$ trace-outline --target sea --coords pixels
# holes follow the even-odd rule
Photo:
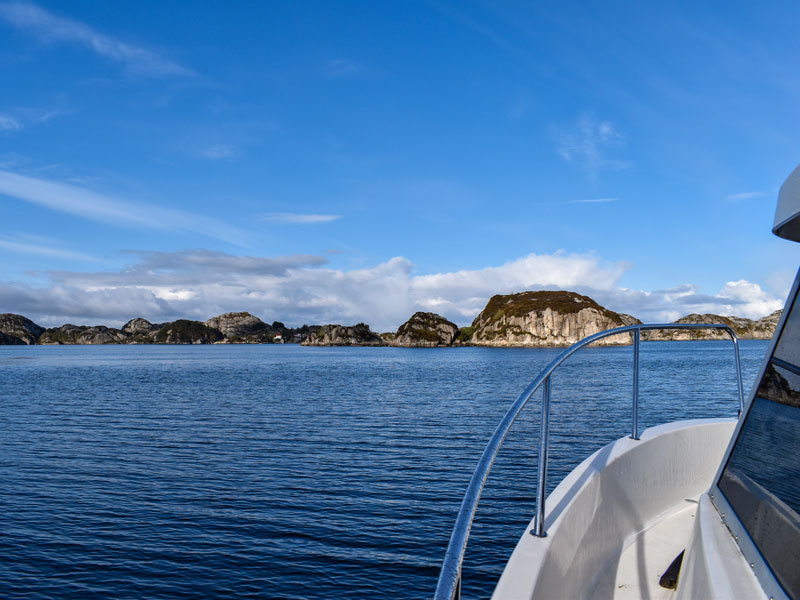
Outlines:
[[[355,599],[383,597],[410,599],[431,598],[461,499],[483,448],[508,406],[561,349],[446,348],[440,349],[366,348],[320,348],[280,345],[124,346],[0,346],[0,599],[178,598]],[[631,432],[632,347],[588,348],[571,357],[553,377],[548,489],[597,448]],[[537,393],[516,423],[494,466],[477,513],[464,563],[463,598],[487,598],[534,511],[541,396]],[[727,341],[643,342],[640,377],[640,416],[642,428],[673,420],[736,415],[738,406],[732,345]],[[768,341],[741,341],[745,393],[749,391],[768,346]]]

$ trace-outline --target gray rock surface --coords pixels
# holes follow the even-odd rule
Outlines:
[[[753,320],[741,317],[729,317],[712,314],[691,314],[679,319],[674,323],[703,324],[711,323],[729,325],[740,339],[771,339],[782,314],[782,310],[777,310],[770,315],[757,320]],[[722,340],[729,339],[728,334],[724,331],[712,329],[695,329],[691,330],[659,330],[643,333],[642,339],[650,341],[656,341],[675,340],[679,341],[698,340]]]
[[[390,344],[391,346],[408,347],[434,347],[451,346],[457,337],[459,330],[458,326],[441,316],[431,312],[416,312],[410,319],[400,326]]]
[[[176,320],[176,321],[164,324],[158,331],[154,337],[154,342],[162,344],[208,344],[222,341],[224,337],[218,329],[207,326],[205,323],[199,321],[185,320]]]
[[[44,345],[64,345],[87,344],[116,344],[125,343],[128,336],[120,330],[110,328],[103,326],[79,326],[66,324],[57,328],[50,328],[44,331],[40,337],[38,343]]]
[[[8,335],[0,331],[0,345],[26,345],[24,341],[18,337]]]
[[[124,343],[131,344],[147,344],[154,343],[154,339],[157,333],[163,326],[163,324],[153,324],[148,320],[141,318],[134,318],[126,323],[121,330],[127,337]]]
[[[469,343],[484,346],[520,346],[527,347],[568,346],[590,335],[609,329],[641,322],[633,317],[611,311],[601,306],[589,297],[566,291],[529,291],[515,294],[493,296],[485,308],[472,323],[473,333]],[[597,345],[616,345],[632,343],[632,334],[621,334],[600,340]]]
[[[219,330],[228,341],[242,343],[269,343],[275,341],[276,332],[260,319],[247,312],[231,312],[214,317],[204,323],[208,326]],[[283,333],[278,340],[283,341]]]
[[[122,327],[121,331],[130,335],[137,334],[143,334],[147,335],[161,327],[157,325],[154,325],[148,320],[141,318],[134,318],[129,321]]]
[[[362,323],[352,326],[345,326],[333,324],[320,327],[317,331],[311,332],[301,344],[307,346],[384,346],[386,343],[379,334],[371,331],[368,325]]]
[[[29,345],[36,344],[40,336],[45,330],[45,329],[24,316],[11,313],[0,314],[0,333],[4,334],[5,338],[0,339],[0,344],[16,344],[20,343]],[[14,341],[16,339],[20,342]]]

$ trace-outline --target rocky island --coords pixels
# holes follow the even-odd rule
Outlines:
[[[679,319],[674,323],[701,324],[725,324],[732,328],[739,339],[771,339],[782,313],[780,309],[771,314],[758,320],[753,320],[741,317],[728,317],[712,314],[691,314]],[[652,341],[670,340],[677,341],[700,340],[719,340],[728,339],[728,333],[716,329],[695,329],[691,330],[658,330],[643,332],[642,339]]]
[[[589,335],[613,328],[642,322],[632,316],[607,309],[588,296],[569,291],[527,291],[513,294],[493,296],[469,327],[460,328],[442,316],[429,312],[416,312],[394,332],[376,333],[365,323],[348,326],[333,324],[289,328],[277,320],[270,325],[248,312],[228,312],[204,321],[180,320],[155,324],[143,318],[133,318],[119,329],[102,326],[68,325],[45,329],[24,316],[8,313],[0,315],[0,345],[145,344],[189,344],[298,343],[308,346],[364,346],[427,347],[479,346],[502,347],[541,347],[568,346]],[[779,310],[758,320],[709,314],[689,314],[675,323],[722,323],[730,326],[740,339],[770,339],[782,315]],[[642,333],[644,341],[727,339],[727,334],[717,330],[661,330]],[[631,344],[631,334],[621,334],[598,341],[599,345]]]
[[[566,291],[531,291],[514,294],[493,296],[483,310],[472,323],[473,332],[469,341],[472,345],[489,346],[543,347],[548,346],[568,346],[594,333],[621,326],[642,323],[638,319],[626,314],[613,312],[601,306],[589,297]],[[599,345],[615,345],[632,343],[631,334],[622,334],[600,340]]]
[[[287,328],[280,322],[274,322],[270,326],[247,312],[221,314],[205,322],[181,319],[171,322],[154,324],[143,318],[135,318],[129,321],[119,330],[101,325],[89,326],[66,324],[59,327],[45,329],[24,316],[8,313],[0,315],[0,345],[16,344],[65,345],[98,344],[200,344],[223,343],[299,343],[319,327],[305,325],[298,329]]]
[[[29,319],[23,316],[14,314],[7,313],[5,314],[0,314],[0,333],[3,335],[0,338],[0,343],[7,344],[19,345],[23,344],[27,345],[36,344],[39,338],[45,329],[41,327]]]
[[[386,345],[384,339],[378,334],[370,330],[369,326],[363,323],[360,323],[353,326],[331,325],[324,325],[308,335],[308,336],[301,344],[307,346],[382,346]]]
[[[406,322],[400,326],[390,343],[391,346],[402,347],[444,347],[453,345],[459,333],[459,329],[457,325],[439,315],[428,312],[417,312]]]

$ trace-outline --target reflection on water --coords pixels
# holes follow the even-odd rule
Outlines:
[[[510,403],[558,353],[558,349],[481,349],[318,348],[255,346],[0,347],[0,598],[99,598],[162,599],[222,597],[367,599],[389,595],[402,600],[431,597],[462,495],[483,448]],[[571,358],[552,378],[550,490],[568,471],[601,446],[630,432],[632,348],[589,348]],[[537,397],[516,422],[495,464],[478,511],[465,561],[464,598],[487,598],[534,509],[539,410]],[[640,391],[642,428],[677,419],[736,415],[737,391],[729,342],[646,342],[642,345]],[[764,341],[742,341],[744,382],[752,381],[768,345]]]

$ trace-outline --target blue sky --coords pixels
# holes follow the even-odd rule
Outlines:
[[[181,317],[203,319],[237,309],[289,324],[366,321],[379,330],[394,329],[416,310],[432,310],[467,325],[492,294],[532,289],[575,289],[646,321],[671,320],[693,311],[760,317],[783,305],[800,258],[797,246],[770,235],[777,189],[800,160],[800,88],[797,4],[687,3],[652,7],[641,3],[396,2],[225,2],[0,2],[0,312],[18,312],[49,326],[66,322],[120,324],[139,315],[156,322]]]

